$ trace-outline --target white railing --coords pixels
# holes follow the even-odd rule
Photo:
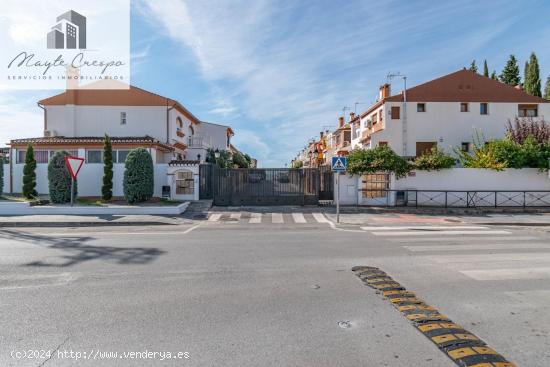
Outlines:
[[[199,136],[193,135],[195,136],[189,136],[188,139],[188,147],[191,148],[205,148],[207,149],[211,147],[211,138],[208,136]]]

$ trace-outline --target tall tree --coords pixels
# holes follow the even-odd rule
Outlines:
[[[544,94],[544,98],[550,100],[550,77],[549,75],[546,81]]]
[[[542,96],[541,89],[540,69],[537,58],[534,52],[532,52],[530,58],[529,62],[527,64],[528,69],[525,76],[525,86],[524,88],[527,93],[534,96],[538,96],[538,97]]]
[[[500,76],[500,80],[504,83],[513,86],[519,85],[521,80],[520,76],[520,72],[517,60],[514,55],[510,55],[510,57]]]
[[[0,196],[1,196],[3,192],[4,176],[4,169],[5,157],[0,155]]]
[[[474,59],[471,64],[469,70],[477,73],[478,71],[478,70],[475,59]]]
[[[523,87],[525,91],[528,86],[529,80],[528,82],[530,70],[529,67],[529,63],[530,62],[526,61],[524,67],[524,83]]]
[[[36,189],[36,172],[35,172],[37,164],[34,155],[34,151],[33,146],[29,144],[26,151],[25,162],[23,170],[23,182],[22,193],[24,197],[28,199],[32,199],[38,196]]]
[[[113,180],[113,155],[112,144],[109,136],[105,133],[103,152],[104,173],[103,177],[102,194],[102,199],[107,201],[111,200],[112,196]]]
[[[496,73],[497,72],[493,70],[492,74],[491,75],[491,79],[496,80],[498,81],[499,79]]]
[[[485,77],[489,77],[489,70],[488,65],[486,60],[484,60],[484,70],[483,74]]]

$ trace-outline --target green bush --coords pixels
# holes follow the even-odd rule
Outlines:
[[[451,156],[440,150],[435,146],[432,149],[424,153],[420,156],[415,159],[414,164],[415,169],[422,170],[433,171],[433,170],[437,171],[443,169],[448,169],[454,167],[456,163],[456,159]]]
[[[238,152],[237,151],[234,155],[233,153],[232,159],[233,165],[237,167],[238,168],[249,168],[251,163],[242,153]]]
[[[36,172],[35,172],[37,164],[34,155],[34,151],[33,146],[29,144],[26,151],[25,162],[23,170],[23,182],[22,193],[24,197],[28,199],[32,199],[38,196],[36,189]]]
[[[205,161],[208,163],[210,163],[218,165],[218,167],[223,168],[231,168],[233,163],[232,161],[231,154],[228,150],[218,150],[208,149]],[[218,153],[219,157],[217,158],[215,157],[216,153]]]
[[[143,148],[138,148],[130,151],[126,159],[123,183],[124,195],[127,201],[132,204],[149,200],[153,196],[154,190],[154,168],[152,158],[148,151]]]
[[[113,180],[113,154],[111,141],[108,135],[105,135],[103,153],[104,173],[103,177],[102,192],[102,199],[107,201],[111,200],[112,196]]]
[[[367,174],[385,171],[394,173],[397,178],[403,178],[411,170],[412,166],[402,157],[398,155],[390,148],[386,146],[380,146],[373,149],[357,149],[350,152],[347,159],[347,171],[351,174]]]
[[[54,203],[66,203],[71,201],[71,176],[68,168],[65,162],[65,156],[69,154],[65,151],[58,151],[54,155],[50,160],[48,166],[48,179],[50,200]],[[74,197],[77,198],[77,182],[75,179],[74,186]]]

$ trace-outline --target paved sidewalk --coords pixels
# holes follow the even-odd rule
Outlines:
[[[102,216],[88,215],[15,215],[13,216],[0,216],[0,227],[52,227],[75,226],[141,226],[164,225],[176,225],[190,223],[190,221],[180,216],[142,215],[108,215]]]

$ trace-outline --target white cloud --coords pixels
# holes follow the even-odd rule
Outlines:
[[[43,117],[42,110],[36,104],[36,100],[28,95],[26,96],[19,92],[10,95],[3,91],[0,95],[0,146],[5,146],[11,139],[43,136]]]

